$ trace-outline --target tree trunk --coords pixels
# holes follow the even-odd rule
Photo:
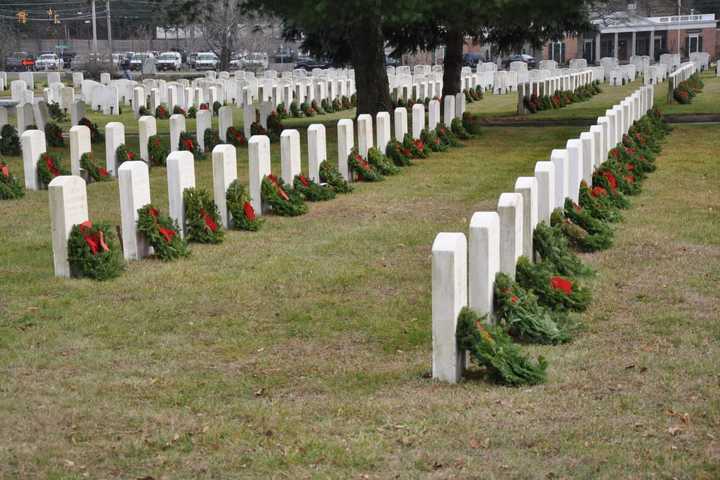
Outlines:
[[[455,29],[449,29],[446,34],[446,45],[444,61],[443,86],[443,96],[450,95],[454,95],[461,92],[461,71],[463,64],[463,58],[464,36],[463,32]]]
[[[370,114],[374,117],[378,112],[384,111],[391,112],[392,103],[390,98],[388,78],[385,63],[384,38],[380,27],[381,23],[380,19],[369,19],[359,27],[351,28],[350,41],[352,49],[352,63],[355,73],[355,78],[357,101],[357,114]]]

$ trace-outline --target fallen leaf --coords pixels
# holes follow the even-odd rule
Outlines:
[[[668,428],[668,433],[669,433],[673,436],[675,436],[683,431],[681,427],[676,426],[672,426]]]

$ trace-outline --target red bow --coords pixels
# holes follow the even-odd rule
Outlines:
[[[303,186],[308,187],[310,186],[310,183],[306,177],[303,176],[305,175],[299,175],[299,179]]]
[[[87,220],[79,225],[79,228],[84,240],[93,254],[97,254],[100,249],[104,252],[108,252],[109,248],[104,239],[104,233],[100,230],[94,233],[92,233],[93,226],[91,221]]]
[[[53,177],[59,176],[60,172],[56,166],[54,160],[51,156],[47,155],[46,154],[44,159],[47,167]]]
[[[193,143],[191,139],[187,139],[183,141],[184,146],[190,151],[194,150],[193,149]]]
[[[212,232],[216,232],[218,228],[217,224],[214,220],[208,213],[205,209],[201,209],[200,212],[204,220],[206,227],[208,227]]]
[[[602,197],[607,195],[607,190],[600,186],[595,186],[591,191],[591,195],[594,197]]]
[[[553,289],[561,291],[566,295],[570,295],[572,292],[572,287],[573,285],[571,281],[562,277],[555,276],[550,279],[551,286]]]
[[[161,235],[165,238],[166,243],[170,243],[175,235],[177,234],[174,230],[162,228],[157,229]]]
[[[0,167],[0,174],[1,172],[4,177],[9,177],[9,169],[7,165],[6,164],[2,164]]]
[[[606,178],[612,190],[615,191],[617,188],[617,180],[615,176],[611,173],[609,171],[605,171],[602,175]]]
[[[250,221],[254,221],[256,218],[255,210],[250,202],[245,202],[243,206],[244,214],[247,220]]]
[[[277,177],[271,174],[267,176],[269,180],[273,185],[275,187],[276,191],[281,198],[286,201],[289,201],[289,197],[282,187],[279,185]]]
[[[105,168],[100,167],[98,171],[98,172],[101,177],[106,177],[109,175],[107,169]]]

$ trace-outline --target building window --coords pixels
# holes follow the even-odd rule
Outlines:
[[[689,33],[687,37],[686,42],[685,48],[688,55],[691,53],[702,52],[703,50],[703,37],[701,33]]]
[[[554,60],[559,64],[565,63],[565,44],[561,40],[557,42],[552,42],[550,45],[550,60]]]

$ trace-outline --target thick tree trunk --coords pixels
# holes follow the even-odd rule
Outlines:
[[[443,96],[448,95],[455,95],[461,91],[461,71],[463,63],[463,58],[464,36],[463,32],[455,29],[449,29],[446,34],[446,47],[444,61],[443,86]]]
[[[355,73],[355,78],[357,101],[357,114],[370,114],[374,116],[379,112],[384,111],[391,112],[392,101],[390,97],[387,73],[385,65],[384,38],[380,27],[381,23],[380,19],[370,20],[363,23],[362,28],[355,27],[351,29],[350,40],[352,51],[352,63]]]

